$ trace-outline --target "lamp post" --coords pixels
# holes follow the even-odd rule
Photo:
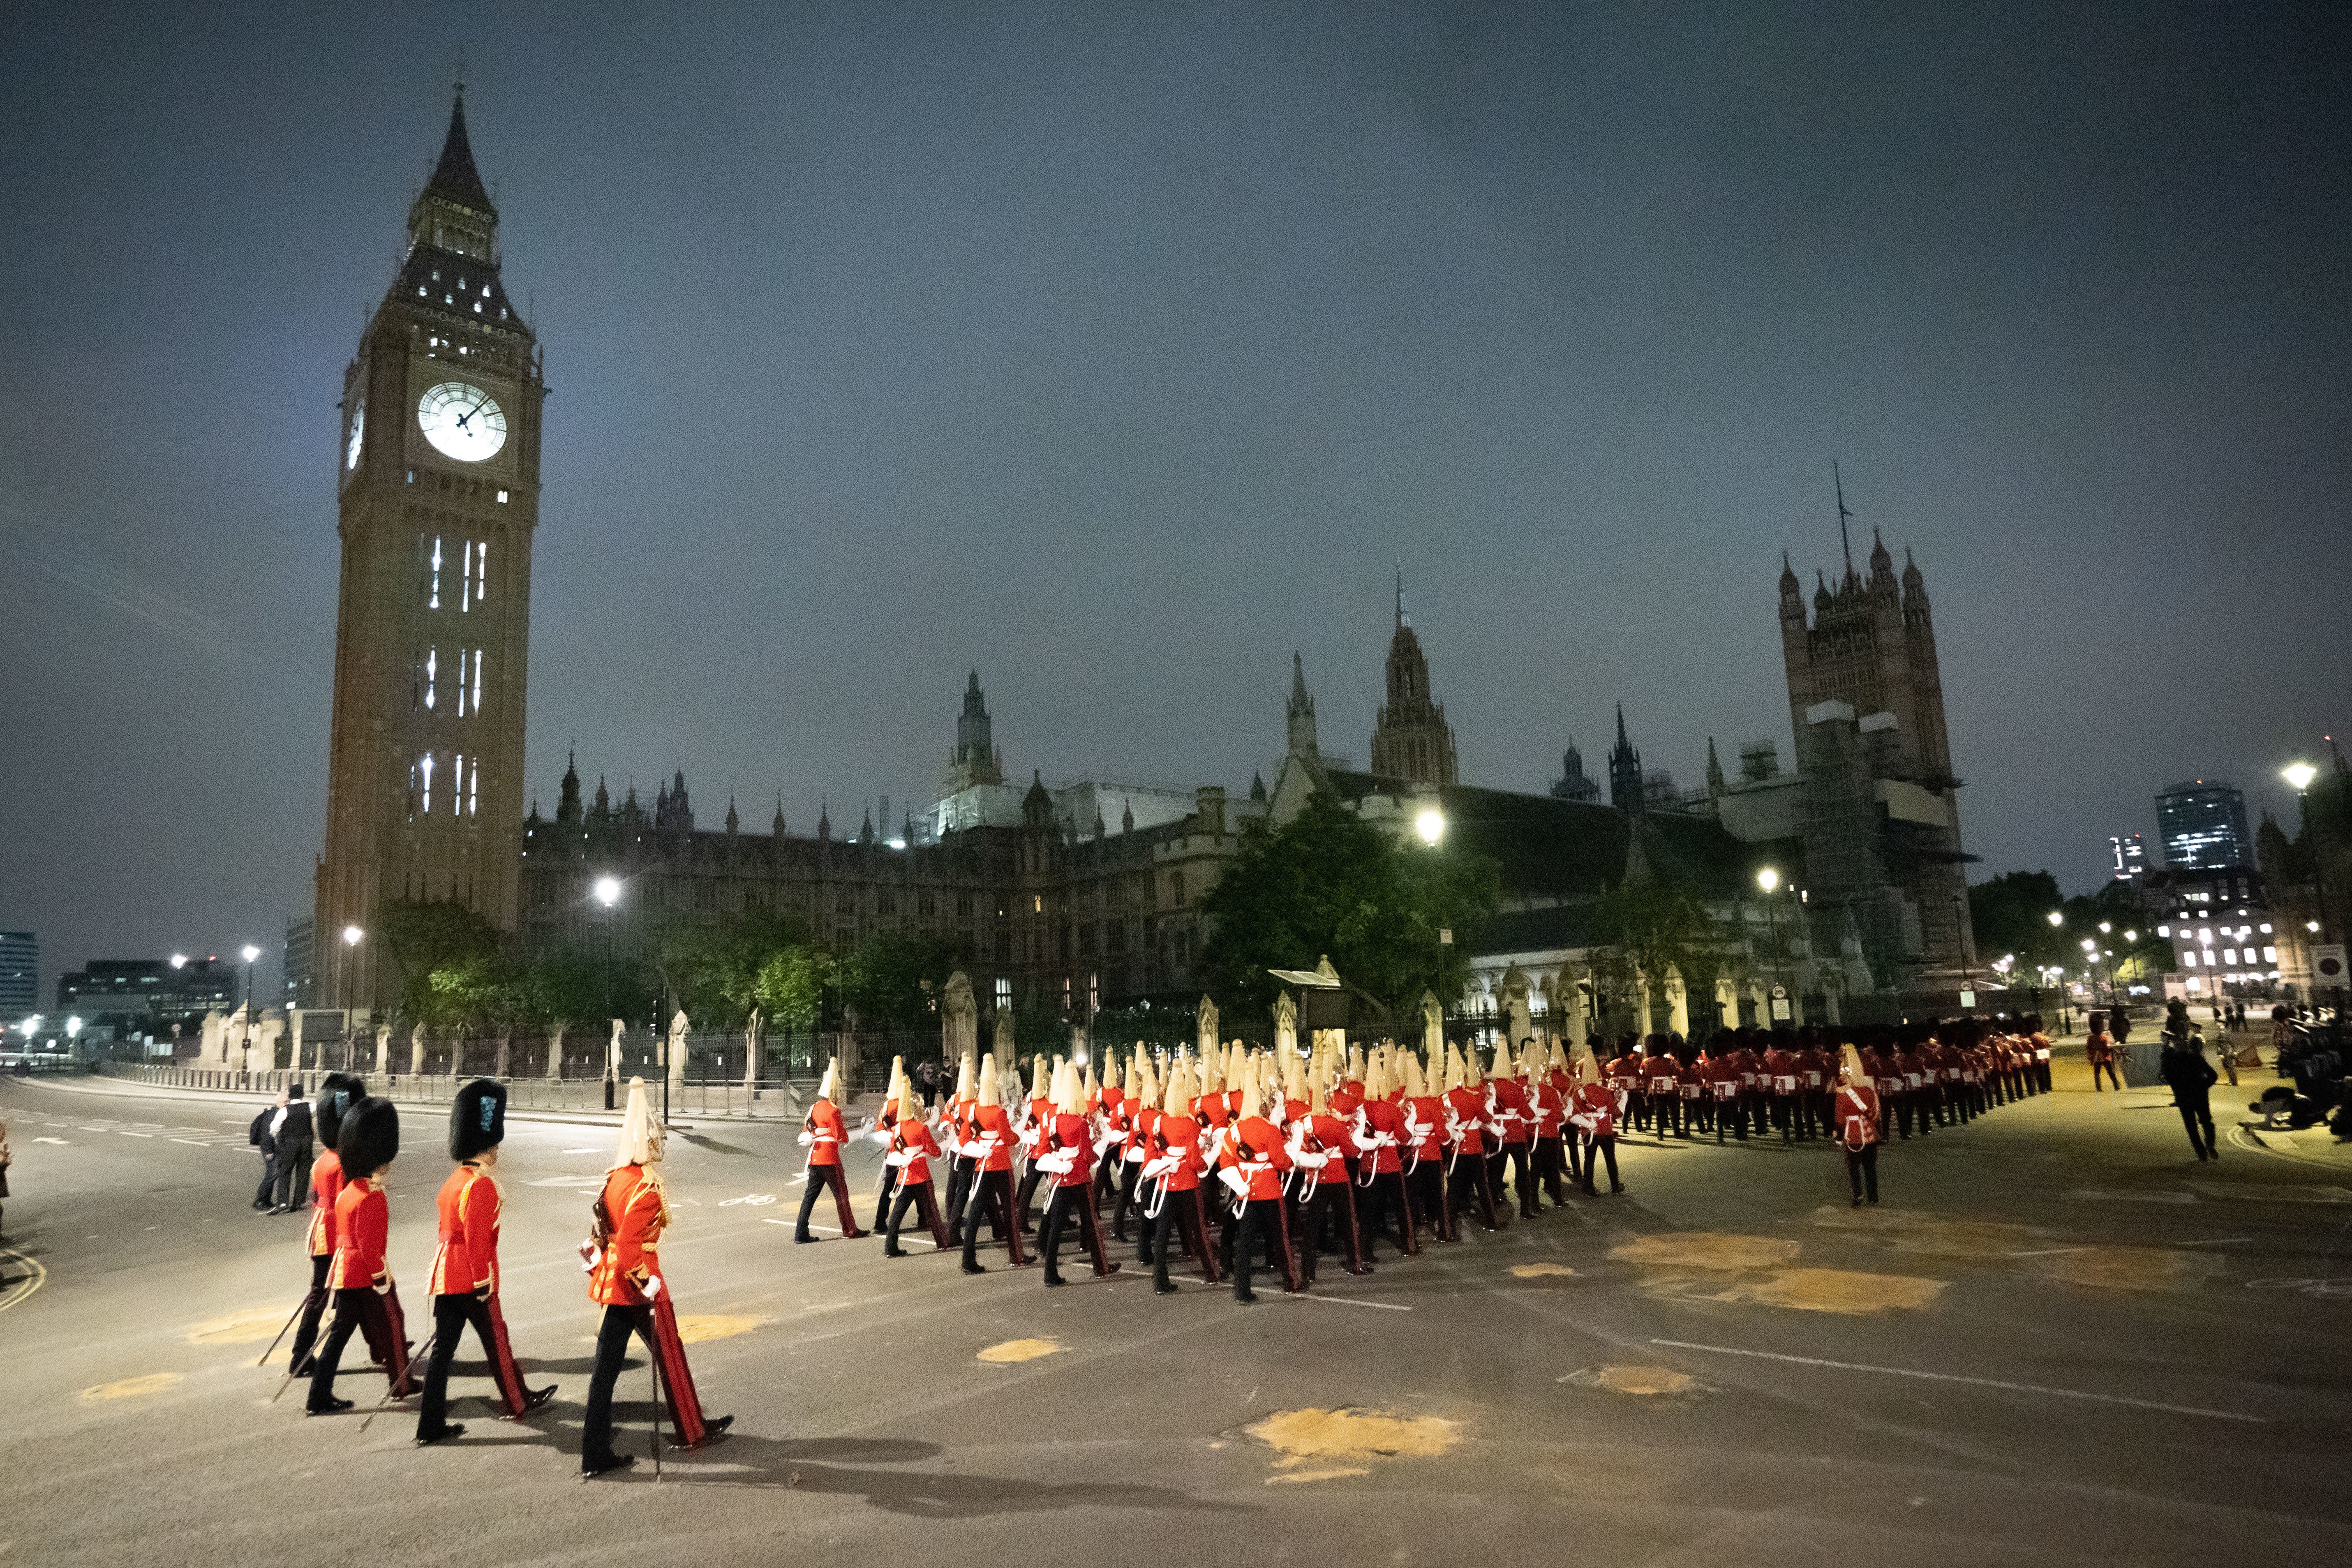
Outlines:
[[[247,967],[245,1005],[244,1010],[246,1021],[241,1048],[240,1079],[249,1081],[249,1060],[254,1031],[253,996],[254,965],[261,952],[259,947],[248,943],[242,948],[242,954]]]
[[[1768,1030],[1778,1022],[1778,997],[1769,994],[1780,990],[1780,971],[1777,938],[1777,901],[1773,896],[1781,879],[1775,868],[1766,867],[1757,872],[1757,881],[1764,895],[1768,916],[1768,970],[1773,981],[1767,997],[1765,1026]]]
[[[349,1072],[354,1044],[352,1037],[352,1010],[347,1008],[344,1013],[345,1021],[342,1033],[342,1070]],[[340,935],[346,948],[355,951],[364,939],[365,931],[355,923],[346,925]],[[298,1041],[297,1046],[298,1065],[299,1046]]]
[[[596,879],[593,889],[593,898],[604,907],[607,944],[604,972],[604,1026],[607,1032],[606,1064],[604,1087],[604,1110],[614,1109],[616,1084],[611,1053],[609,1030],[612,1012],[612,980],[614,910],[623,890],[618,878],[607,875]]]
[[[2056,987],[2059,996],[2062,1032],[2071,1032],[2070,995],[2063,983],[2062,964]],[[2063,929],[2064,918],[2062,910],[2053,910],[2048,912],[2045,918],[2053,931]]]

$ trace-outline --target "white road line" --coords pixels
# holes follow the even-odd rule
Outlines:
[[[2253,1424],[2268,1424],[2268,1418],[2200,1407],[2185,1406],[2122,1396],[1957,1374],[1879,1366],[1654,1338],[1650,1342],[1664,1347],[1830,1369],[1850,1371],[1974,1385]]]
[[[1287,1295],[1283,1299],[1293,1300],[1309,1300],[1381,1310],[1412,1311],[1412,1308],[1406,1305],[1338,1297],[1321,1297],[1302,1292],[1296,1295]]]
[[[213,1145],[204,1142],[182,1138],[175,1138],[169,1140],[191,1146],[209,1148]]]
[[[131,1136],[136,1138],[152,1138],[153,1134],[140,1132],[134,1132],[119,1128],[114,1130],[119,1135]]]

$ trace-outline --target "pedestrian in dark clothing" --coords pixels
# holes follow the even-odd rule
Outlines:
[[[2110,1034],[2119,1047],[2128,1041],[2130,1031],[2130,1020],[2127,1009],[2120,1003],[2110,1008],[2108,1022]]]
[[[926,1111],[935,1108],[940,1094],[940,1065],[935,1062],[927,1061],[920,1064],[917,1070],[917,1078]]]
[[[2177,1106],[2200,1162],[2219,1158],[2215,1130],[2210,1106],[2210,1090],[2219,1076],[2202,1056],[2202,1042],[2192,1028],[2187,1038],[2177,1041],[2168,1038],[2160,1059],[2160,1073],[2173,1090]]]
[[[270,1212],[275,1215],[288,1215],[308,1205],[313,1142],[310,1102],[298,1096],[289,1098],[275,1135],[275,1203]]]
[[[249,1126],[249,1144],[260,1151],[263,1162],[261,1178],[250,1206],[257,1212],[268,1212],[274,1205],[277,1182],[275,1128],[285,1113],[288,1097],[281,1091],[273,1105],[262,1110]]]

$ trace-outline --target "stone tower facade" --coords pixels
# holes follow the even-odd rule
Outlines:
[[[1386,662],[1386,701],[1380,710],[1370,742],[1370,771],[1373,775],[1429,784],[1450,785],[1457,784],[1455,742],[1442,705],[1433,700],[1427,663],[1402,608],[1400,593],[1395,628]]]
[[[1872,959],[1920,984],[1939,983],[1977,967],[1957,812],[1958,780],[1952,771],[1931,611],[1922,573],[1909,560],[1898,579],[1885,542],[1874,537],[1866,579],[1849,561],[1837,587],[1819,579],[1810,615],[1794,569],[1785,563],[1779,586],[1785,669],[1799,763],[1807,785],[1804,826],[1811,910],[1852,911]]]
[[[371,932],[378,910],[397,900],[456,901],[507,931],[518,917],[530,583],[539,489],[542,364],[534,335],[502,288],[496,211],[472,158],[460,97],[454,107],[440,159],[408,215],[408,245],[395,279],[368,324],[346,374],[335,450],[341,550],[326,834],[315,883],[321,994],[331,1005],[382,1007],[396,998],[397,974]]]
[[[993,785],[1003,784],[1001,755],[992,743],[992,725],[975,668],[971,673],[957,725],[957,739],[944,786],[950,795],[974,785]]]

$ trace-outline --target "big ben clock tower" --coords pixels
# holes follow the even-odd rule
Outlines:
[[[460,95],[437,165],[409,212],[406,256],[346,372],[336,447],[341,549],[326,837],[316,880],[317,972],[329,1005],[382,1008],[397,999],[398,974],[373,929],[383,907],[396,900],[449,900],[509,931],[517,920],[531,542],[537,516],[542,376],[535,338],[501,286],[495,209],[470,153]]]

